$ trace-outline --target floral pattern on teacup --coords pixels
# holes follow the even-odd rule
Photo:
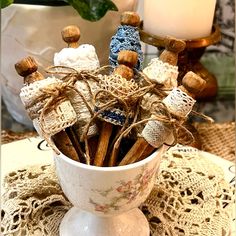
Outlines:
[[[106,199],[106,203],[99,203],[91,198],[89,202],[94,205],[95,212],[96,211],[105,213],[109,213],[110,211],[119,210],[123,205],[131,203],[137,199],[137,197],[143,196],[144,192],[145,194],[150,184],[151,183],[153,178],[155,178],[156,168],[146,169],[145,165],[140,174],[137,175],[134,179],[130,180],[124,180],[118,181],[118,182],[117,186],[112,187],[106,190],[92,190],[95,192]]]

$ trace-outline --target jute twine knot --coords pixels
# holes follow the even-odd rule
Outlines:
[[[30,110],[29,114],[32,119],[39,118],[37,117],[42,117],[48,110],[52,110],[56,108],[59,104],[68,99],[67,96],[66,91],[71,88],[70,82],[68,83],[56,83],[48,85],[44,88],[40,88],[39,91],[40,91],[40,95],[30,102],[25,106],[26,110]],[[34,105],[41,103],[42,103],[42,107],[40,106],[38,107]]]
[[[97,107],[98,106],[102,106],[109,103],[109,101],[115,100],[124,107],[121,107],[121,109],[128,110],[132,108],[137,102],[140,98],[144,96],[147,92],[151,91],[154,87],[154,85],[150,83],[148,85],[141,87],[139,87],[138,83],[136,83],[134,79],[128,80],[127,80],[121,76],[116,74],[112,74],[107,76],[108,75],[99,76],[99,88],[95,95],[95,99]]]
[[[148,82],[146,86],[140,87],[133,79],[129,81],[119,75],[115,74],[111,74],[109,75],[100,75],[99,78],[98,89],[95,95],[95,105],[96,111],[91,119],[88,123],[85,129],[84,137],[83,138],[85,141],[86,156],[89,157],[89,152],[87,139],[86,135],[91,124],[97,117],[101,118],[116,125],[122,125],[122,127],[113,140],[117,140],[122,132],[126,129],[127,126],[133,123],[137,120],[140,109],[140,102],[144,95],[149,92],[153,89],[155,85]],[[109,117],[105,117],[108,111],[114,111],[114,110],[119,112],[124,118],[119,124],[118,122],[109,120]],[[138,75],[141,77],[141,73]]]
[[[164,143],[165,145],[170,146],[175,146],[178,142],[178,135],[180,131],[182,131],[186,134],[188,138],[188,142],[184,143],[187,145],[194,141],[195,139],[192,133],[183,125],[187,119],[187,117],[185,117],[175,116],[174,114],[170,113],[168,109],[164,103],[160,100],[152,103],[151,106],[154,107],[151,113],[151,118],[146,118],[139,121],[133,123],[120,134],[114,145],[113,150],[117,149],[117,146],[118,148],[123,137],[125,137],[130,133],[132,129],[145,124],[150,121],[157,121],[163,123],[163,125],[169,126],[171,128],[173,136],[173,143],[171,144]],[[193,114],[202,118],[209,122],[213,122],[213,120],[209,117],[193,111],[192,114]]]
[[[54,135],[47,128],[45,117],[48,114],[54,110],[56,110],[58,106],[63,103],[63,102],[68,101],[67,93],[73,88],[70,81],[66,82],[63,82],[50,84],[43,88],[39,88],[39,95],[25,106],[26,110],[28,110],[29,116],[33,119],[38,119],[39,123],[39,126],[43,137],[56,153],[58,154],[60,153],[56,146],[55,145],[51,140],[51,136]],[[56,130],[56,133],[60,132],[62,130]],[[74,124],[76,121],[75,119]]]

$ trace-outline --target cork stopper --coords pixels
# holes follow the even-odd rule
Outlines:
[[[63,39],[68,45],[68,47],[75,48],[77,48],[79,45],[78,40],[79,42],[80,36],[80,30],[77,26],[73,25],[69,25],[71,26],[68,26],[64,28],[63,29],[61,33]]]
[[[128,25],[136,27],[139,26],[140,22],[140,18],[138,14],[136,12],[126,11],[122,13],[121,16],[121,21],[120,19],[121,25]]]
[[[182,40],[171,37],[166,37],[164,40],[165,45],[165,49],[161,54],[159,58],[164,62],[168,63],[171,65],[176,66],[178,61],[178,54],[185,49],[186,43]]]
[[[34,58],[29,56],[21,60],[15,64],[15,68],[17,72],[20,76],[24,77],[24,83],[27,84],[33,83],[33,82],[44,79],[43,75],[36,70],[38,70],[38,66]]]
[[[119,52],[118,57],[118,63],[119,65],[114,69],[114,73],[118,74],[127,79],[127,80],[131,80],[134,76],[133,68],[136,64],[138,60],[138,55],[136,52],[128,50],[123,50]]]
[[[191,71],[187,72],[189,73],[186,73],[182,80],[182,85],[178,87],[190,96],[194,98],[199,93],[204,89],[206,85],[206,81],[200,77],[200,76],[195,73]]]

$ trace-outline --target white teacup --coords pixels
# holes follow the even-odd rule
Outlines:
[[[61,154],[55,157],[56,172],[63,191],[73,206],[66,214],[63,219],[60,226],[60,236],[149,236],[149,226],[145,216],[137,207],[144,202],[150,193],[154,185],[156,176],[160,165],[161,157],[165,148],[164,146],[145,159],[136,163],[124,166],[112,167],[101,167],[91,166],[77,162]]]

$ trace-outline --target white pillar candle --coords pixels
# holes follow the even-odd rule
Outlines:
[[[213,20],[215,8],[216,0],[144,0],[144,30],[149,33],[160,36],[172,36],[181,39],[193,39],[205,37],[210,35],[212,27]]]

